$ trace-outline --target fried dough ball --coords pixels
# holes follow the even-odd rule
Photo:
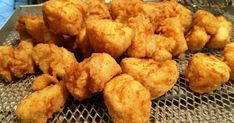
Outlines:
[[[69,51],[62,47],[59,47],[53,44],[37,44],[33,49],[33,58],[35,62],[43,73],[47,73],[57,77],[62,78],[63,77],[65,73],[65,69],[69,67],[73,64],[77,62],[75,57],[73,53]]]
[[[63,0],[50,0],[44,4],[42,8],[44,20],[46,25],[50,31],[55,33],[56,34],[68,35],[72,36],[76,36],[79,32],[81,30],[84,19],[84,16],[85,12],[83,7],[79,1]]]
[[[224,51],[222,57],[223,57],[223,61],[229,66],[231,70],[230,77],[231,80],[234,80],[234,43],[229,43],[231,44],[227,44],[224,49]]]
[[[91,46],[95,52],[101,52],[99,53],[105,52],[109,54],[115,58],[118,57],[124,53],[131,44],[131,41],[134,35],[134,33],[132,29],[120,23],[112,21],[113,20],[107,20],[103,19],[105,20],[95,20],[89,21],[89,23],[87,25],[87,32],[89,40]]]
[[[126,22],[128,19],[129,18],[137,14],[133,11],[136,8],[137,4],[142,4],[143,2],[143,0],[112,0],[110,4],[110,12],[113,19],[119,22]]]
[[[12,76],[9,65],[10,65],[10,61],[11,61],[14,54],[14,48],[11,46],[0,46],[0,74],[2,78],[6,81],[10,81],[12,80]]]
[[[187,46],[188,44],[188,50],[192,52],[196,52],[200,50],[205,46],[208,41],[209,41],[210,37],[206,32],[204,28],[198,26],[194,26],[188,33],[186,36]]]
[[[158,33],[164,36],[175,40],[176,42],[175,50],[173,51],[172,55],[175,56],[181,55],[185,53],[184,52],[188,49],[187,43],[184,36],[182,24],[181,26],[179,19],[176,17],[173,18],[168,18],[163,21],[159,24],[159,28],[155,31]]]
[[[34,63],[32,57],[32,52],[33,46],[31,42],[30,41],[32,40],[22,40],[17,47],[7,46],[0,46],[0,75],[7,81],[11,81],[13,77],[17,77],[18,78],[22,77],[26,74],[34,73]]]
[[[32,39],[34,40],[32,40],[34,44],[41,43],[55,43],[56,38],[55,35],[50,32],[49,31],[47,27],[45,26],[44,21],[42,16],[38,16],[26,15],[20,17],[16,26],[16,30],[19,32],[21,39],[33,38]]]
[[[124,73],[126,73],[130,75],[140,82],[150,91],[151,97],[152,99],[156,99],[161,96],[163,95],[173,87],[177,80],[179,76],[179,73],[177,69],[176,62],[172,60],[168,60],[163,63],[157,62],[151,59],[147,59],[129,58],[124,58],[121,62],[121,67]]]
[[[61,111],[61,110],[65,103],[68,95],[67,91],[64,84],[62,83],[60,83],[55,85],[49,86],[41,90],[34,92],[33,93],[22,100],[21,101],[17,106],[16,111],[16,116],[24,123],[46,123],[48,118],[52,117],[52,115],[53,113]]]
[[[120,67],[113,57],[112,59],[112,57],[108,54],[104,53],[93,53],[91,57],[87,58],[83,61],[81,63],[72,65],[71,67],[66,70],[66,75],[64,79],[64,80],[69,91],[73,96],[76,99],[81,101],[85,99],[89,98],[94,94],[103,90],[105,83],[109,81],[111,79],[116,75],[120,74],[122,71]]]
[[[129,75],[125,74],[123,74],[116,77],[111,80],[105,85],[104,92],[104,101],[108,109],[108,111],[114,123],[144,123],[148,122],[150,114],[151,105],[150,94],[148,90],[139,82]]]
[[[188,81],[190,89],[194,91],[195,92],[202,94],[204,93],[208,93],[216,89],[221,85],[225,83],[229,80],[230,76],[230,68],[223,62],[211,55],[210,56],[200,53],[196,53],[198,54],[193,55],[191,59],[190,58],[188,66],[187,68],[185,77]]]
[[[230,43],[231,36],[232,32],[232,23],[228,21],[222,16],[218,17],[217,16],[218,25],[216,33],[212,36],[210,40],[207,44],[206,46],[210,48],[219,49],[224,48],[226,44]]]
[[[45,88],[51,84],[55,84],[59,83],[59,82],[55,76],[52,76],[48,74],[43,74],[35,78],[34,82],[33,80],[32,89],[33,91],[37,91],[41,90]]]

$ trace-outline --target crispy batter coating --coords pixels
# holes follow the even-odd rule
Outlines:
[[[202,49],[206,44],[209,41],[210,37],[209,35],[208,35],[203,27],[195,26],[188,32],[188,34],[186,36],[187,46],[188,44],[188,50],[192,52],[196,52]]]
[[[218,18],[217,16],[218,25],[216,33],[212,36],[210,40],[207,44],[206,46],[210,48],[219,49],[220,49],[224,48],[226,44],[230,43],[231,36],[232,32],[232,23],[226,20],[223,16],[219,16]]]
[[[55,84],[59,83],[59,82],[55,76],[52,76],[48,74],[43,74],[35,78],[34,82],[33,80],[32,89],[33,91],[37,91],[41,90],[45,88],[51,84]]]
[[[177,69],[176,62],[172,60],[168,60],[163,63],[160,63],[155,61],[151,59],[147,59],[129,58],[124,58],[121,62],[121,67],[124,73],[126,73],[132,76],[137,80],[140,82],[150,91],[152,100],[153,99],[156,99],[161,96],[163,95],[173,87],[177,80],[179,76],[179,73]]]
[[[118,57],[125,52],[130,45],[131,45],[131,41],[134,35],[133,30],[130,28],[120,23],[109,20],[104,19],[102,20],[93,20],[88,22],[87,27],[87,32],[90,44],[95,52],[105,52],[109,54],[115,58]]]
[[[231,80],[234,80],[234,43],[229,43],[231,44],[227,44],[224,49],[224,51],[222,57],[223,61],[229,66],[231,70],[230,77]]]
[[[41,90],[34,92],[30,95],[23,99],[17,106],[16,112],[16,116],[24,123],[46,123],[48,118],[50,118],[51,117],[53,113],[60,111],[64,105],[66,101],[68,94],[64,84],[62,83],[60,83],[55,85],[49,86]]]
[[[185,77],[188,81],[190,89],[194,91],[195,92],[202,94],[204,93],[208,93],[216,89],[221,85],[225,83],[229,80],[230,76],[230,68],[223,62],[219,60],[213,56],[209,56],[201,53],[196,53],[198,54],[193,55],[189,62],[186,72],[186,76]]]
[[[41,43],[55,43],[56,38],[54,34],[50,32],[49,31],[47,27],[45,26],[44,21],[42,16],[35,16],[29,15],[25,15],[20,17],[16,26],[16,30],[19,32],[21,39],[33,38],[32,39],[34,40],[32,40],[34,44]]]
[[[148,122],[150,114],[151,105],[150,94],[148,90],[139,82],[129,75],[125,74],[123,74],[116,77],[111,80],[105,85],[104,92],[104,101],[108,109],[108,111],[114,123],[144,123]]]
[[[73,64],[77,62],[75,57],[73,53],[69,51],[62,47],[59,47],[53,44],[37,44],[33,49],[33,58],[35,62],[43,73],[47,73],[57,77],[62,78],[63,77],[65,73],[65,69]]]
[[[0,49],[0,73],[3,78],[7,81],[11,81],[13,77],[15,77],[19,78],[24,76],[25,74],[34,73],[34,63],[32,58],[32,54],[33,46],[31,42],[30,41],[32,40],[22,40],[17,47],[7,46],[1,46]]]
[[[44,20],[46,25],[50,31],[55,33],[56,34],[70,35],[74,36],[78,34],[82,27],[83,22],[84,20],[84,16],[85,12],[83,7],[79,1],[79,0],[74,1],[68,0],[50,0],[44,4],[42,9],[43,13]]]
[[[184,36],[182,24],[181,26],[179,19],[176,17],[172,18],[163,19],[165,20],[163,21],[159,24],[159,28],[156,31],[156,32],[165,36],[166,37],[174,39],[176,42],[175,50],[174,50],[172,55],[175,56],[181,55],[185,53],[184,52],[188,49],[187,43]]]
[[[7,81],[11,81],[12,79],[12,74],[10,70],[10,61],[12,60],[14,53],[14,48],[11,46],[0,46],[0,74],[3,79]]]
[[[64,79],[64,80],[69,91],[73,96],[76,99],[81,101],[92,96],[94,94],[102,91],[106,82],[107,82],[116,75],[120,74],[122,71],[120,67],[113,57],[112,59],[112,57],[108,54],[104,53],[93,53],[92,56],[86,59],[80,63],[79,64],[75,64],[66,70],[66,75]]]

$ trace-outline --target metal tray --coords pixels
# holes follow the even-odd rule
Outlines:
[[[189,89],[187,84],[184,78],[184,72],[187,65],[188,61],[192,54],[190,53],[186,53],[186,57],[183,59],[175,59],[180,72],[180,77],[175,86],[167,93],[163,96],[156,100],[152,101],[151,114],[150,118],[150,122],[196,122],[213,123],[211,122],[219,123],[223,122],[228,123],[234,123],[234,82],[230,81],[223,85],[215,91],[209,94],[204,94],[202,95],[194,93]],[[112,122],[108,114],[107,109],[104,104],[102,94],[99,94],[91,99],[83,101],[84,102],[74,101],[70,96],[62,111],[54,114],[53,117],[48,120],[48,122],[58,123],[73,122]],[[36,76],[40,75],[39,70],[37,73],[32,75],[28,75],[20,79],[15,79],[11,83],[5,84],[0,78],[0,122],[3,123],[19,122],[15,115],[15,110],[18,102],[23,98],[31,93],[31,86],[32,82]],[[18,17],[25,14],[40,15],[41,13],[41,5],[34,6],[27,6],[21,7],[16,9],[15,13],[10,17],[8,21],[3,27],[0,31],[0,45],[16,45],[19,40],[19,36],[15,29],[15,25]],[[215,50],[204,49],[202,52],[219,56],[223,51]],[[233,22],[234,16],[228,12],[224,15],[228,18]],[[234,40],[233,34],[231,39]],[[233,10],[230,12],[234,12]]]

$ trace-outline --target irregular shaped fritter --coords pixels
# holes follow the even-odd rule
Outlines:
[[[33,91],[37,91],[41,90],[45,88],[51,84],[54,84],[59,83],[59,82],[55,76],[52,76],[48,74],[43,74],[35,78],[34,82],[33,80],[32,89]]]
[[[25,74],[34,73],[34,63],[32,57],[32,52],[33,46],[31,42],[27,40],[22,40],[17,47],[7,46],[0,46],[0,75],[7,81],[11,81],[13,77],[15,77],[19,78],[24,76]]]
[[[83,24],[85,11],[79,0],[75,1],[67,0],[51,0],[43,4],[43,8],[42,8],[44,20],[46,25],[50,31],[55,33],[56,34],[70,35],[73,36],[77,35],[81,29]]]
[[[201,53],[196,53],[198,54],[193,55],[189,62],[186,72],[186,76],[185,76],[188,81],[190,89],[194,91],[195,92],[202,94],[204,93],[208,93],[216,89],[221,85],[225,83],[229,80],[230,76],[230,68],[223,62],[219,60],[213,56],[209,56]]]
[[[59,47],[53,44],[37,44],[33,49],[33,58],[35,62],[43,73],[47,73],[57,77],[62,78],[63,77],[65,73],[65,69],[69,67],[73,64],[77,62],[75,57],[73,53],[69,51],[62,47]]]
[[[194,26],[188,33],[186,36],[187,46],[188,44],[188,50],[192,52],[195,52],[200,50],[205,46],[208,41],[209,41],[210,37],[206,32],[204,28],[198,26]]]
[[[210,40],[207,44],[206,46],[210,48],[219,49],[220,49],[224,48],[226,44],[230,43],[231,36],[232,32],[232,23],[226,20],[223,16],[218,16],[220,17],[217,17],[218,26],[215,34],[213,35],[212,36]]]
[[[119,22],[126,22],[128,19],[129,18],[137,14],[133,11],[137,5],[138,4],[139,4],[143,3],[143,0],[112,0],[110,4],[110,12],[113,19]]]
[[[41,90],[34,92],[33,93],[22,100],[21,101],[17,106],[16,111],[16,116],[24,123],[46,123],[48,118],[49,118],[53,115],[52,114],[61,110],[65,103],[68,95],[65,85],[62,83],[60,83],[55,85],[49,86]]]
[[[79,64],[75,64],[66,70],[66,75],[64,79],[64,80],[69,91],[73,96],[76,99],[81,101],[92,96],[94,94],[102,91],[106,82],[107,82],[116,75],[120,74],[122,71],[120,67],[113,57],[112,59],[112,57],[108,54],[104,53],[93,53],[92,56],[86,59],[80,63]]]
[[[104,101],[108,109],[108,111],[114,123],[144,123],[148,122],[150,114],[151,105],[150,94],[148,90],[139,82],[129,75],[125,74],[123,74],[116,77],[111,80],[105,85],[104,92]]]
[[[149,59],[127,58],[124,58],[121,62],[121,67],[124,73],[126,73],[132,76],[137,80],[140,82],[150,91],[152,100],[153,99],[156,99],[161,96],[163,95],[173,87],[177,80],[179,76],[179,73],[177,69],[176,62],[172,60],[168,60],[162,63],[154,61],[155,60]]]
[[[102,19],[104,20],[95,20],[89,21],[89,23],[87,25],[87,32],[90,44],[95,52],[105,52],[109,54],[115,58],[118,57],[127,50],[127,48],[131,45],[131,41],[133,37],[134,34],[132,29],[120,23],[112,21],[113,20],[108,20]]]
[[[22,40],[19,44],[14,50],[13,52],[14,52],[13,58],[10,62],[10,69],[13,75],[18,78],[23,77],[23,75],[31,73],[34,73],[35,69],[34,68],[34,62],[32,57],[33,47],[33,43],[32,45],[31,40]]]
[[[0,74],[3,79],[7,81],[11,81],[13,77],[12,76],[10,69],[10,61],[11,61],[14,54],[14,48],[10,46],[0,46]]]
[[[184,36],[182,24],[181,26],[179,19],[176,17],[173,18],[168,18],[163,20],[165,21],[163,21],[159,24],[159,28],[157,29],[156,30],[157,33],[161,34],[166,37],[174,39],[176,42],[175,50],[173,51],[172,55],[175,56],[181,55],[185,53],[184,52],[188,49],[187,43]]]
[[[16,30],[19,32],[21,39],[33,38],[32,39],[34,40],[32,40],[34,44],[41,43],[55,43],[56,39],[55,35],[53,33],[49,32],[48,28],[45,26],[44,21],[42,16],[38,16],[26,15],[20,17],[16,26]]]
[[[234,43],[230,43],[232,44],[227,44],[224,49],[224,51],[222,57],[223,61],[229,66],[231,70],[230,77],[231,80],[234,80]]]

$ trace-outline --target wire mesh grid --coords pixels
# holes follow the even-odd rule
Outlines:
[[[220,87],[212,93],[200,95],[193,92],[189,89],[184,76],[185,70],[188,63],[188,59],[191,58],[192,54],[187,52],[184,58],[179,59],[175,59],[177,63],[178,68],[180,72],[180,76],[175,86],[168,92],[163,96],[156,100],[152,101],[151,113],[149,122],[195,122],[214,123],[218,122],[233,123],[234,121],[234,82],[230,81]],[[112,122],[110,117],[108,114],[106,106],[104,104],[102,94],[98,94],[91,99],[81,102],[73,100],[71,96],[69,98],[63,109],[59,112],[54,114],[48,121],[52,123],[81,122],[85,123],[96,122],[104,123],[108,122]],[[6,83],[0,78],[0,123],[7,123],[20,122],[15,115],[15,110],[17,105],[19,101],[31,93],[31,86],[32,82],[36,76],[40,75],[39,71],[36,75],[28,75],[20,79],[16,79],[10,83]],[[2,45],[16,45],[19,41],[19,36],[16,31],[12,31],[8,36],[5,41]],[[212,54],[218,57],[223,53],[219,50],[210,50],[205,48],[201,52],[208,54]],[[232,35],[232,40],[234,39]]]

